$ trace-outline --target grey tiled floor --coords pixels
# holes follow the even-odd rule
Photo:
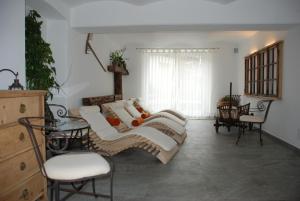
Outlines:
[[[214,130],[212,121],[202,120],[192,120],[187,125],[188,133],[188,137],[178,153],[172,161],[166,165],[161,164],[156,158],[145,152],[137,150],[130,150],[122,153],[114,158],[116,166],[114,192],[116,201],[212,201],[300,201],[300,156],[292,150],[273,140],[267,136],[264,136],[264,147],[259,146],[258,134],[247,132],[241,139],[239,146],[234,144],[236,138],[237,130],[233,129],[229,134],[225,128],[220,128],[220,133],[216,134]],[[76,195],[69,199],[74,201],[97,200],[108,200],[103,198],[96,198]],[[106,191],[108,182],[103,181],[97,181],[97,190],[102,191]],[[85,188],[89,189],[90,185]]]

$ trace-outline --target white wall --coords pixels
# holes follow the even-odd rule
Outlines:
[[[300,48],[300,27],[298,27],[285,32],[261,32],[257,34],[251,39],[241,45],[238,64],[239,72],[240,93],[243,94],[244,82],[243,83],[244,73],[244,56],[248,55],[253,52],[273,42],[280,40],[284,40],[283,73],[282,99],[276,101],[272,104],[267,122],[264,124],[263,129],[286,142],[300,148],[300,127],[299,123],[300,117],[300,109],[299,105],[300,101],[300,81],[299,77],[300,73],[299,46]],[[245,98],[244,102],[253,101],[255,100],[251,99]]]
[[[237,76],[236,61],[237,57],[233,52],[233,48],[237,45],[233,43],[220,42],[209,39],[209,34],[203,33],[141,33],[137,34],[111,34],[110,39],[118,43],[122,47],[126,47],[125,56],[127,59],[127,67],[129,71],[129,75],[123,77],[123,92],[125,98],[134,97],[141,97],[141,70],[140,66],[141,64],[139,52],[136,48],[208,48],[212,48],[216,47],[221,49],[215,52],[215,59],[214,61],[215,65],[213,69],[212,100],[212,105],[215,105],[219,98],[229,93],[229,82],[233,82],[234,87],[233,88],[235,94],[237,91]],[[215,110],[215,107],[211,108]]]
[[[126,47],[125,57],[128,58],[128,64],[129,76],[123,76],[123,92],[125,98],[134,97],[140,97],[141,93],[140,83],[141,73],[140,69],[139,52],[135,48],[142,47],[162,47],[166,48],[183,47],[189,48],[196,47],[202,48],[217,47],[221,48],[216,53],[215,67],[213,70],[213,86],[212,100],[214,105],[221,96],[229,93],[229,82],[233,82],[234,86],[234,93],[237,93],[237,83],[236,56],[233,52],[233,49],[237,44],[221,42],[210,39],[208,34],[192,33],[140,33],[138,34],[94,34],[92,42],[93,47],[105,67],[110,63],[109,58],[109,52]],[[69,107],[76,107],[80,105],[83,97],[107,95],[113,94],[113,74],[109,72],[104,72],[101,68],[92,54],[86,55],[84,52],[86,39],[87,35],[76,31],[67,27],[62,20],[47,20],[46,39],[51,45],[55,62],[55,66],[57,69],[57,78],[60,83],[64,83],[59,94],[56,94],[52,102],[63,104]],[[68,40],[68,48],[66,46]]]
[[[67,75],[68,79],[65,85],[62,90],[63,90],[67,97],[68,107],[77,107],[81,105],[81,98],[93,96],[112,95],[114,91],[113,88],[113,74],[110,72],[104,72],[92,54],[85,54],[85,45],[87,34],[82,34],[70,28],[69,41],[69,63]],[[120,48],[106,35],[94,35],[93,39],[91,43],[94,49],[105,68],[109,65],[109,56],[110,52]]]
[[[9,68],[14,71],[19,73],[19,79],[22,85],[25,87],[25,2],[17,0],[1,0],[0,3],[0,45],[0,69],[5,68]],[[8,72],[2,72],[0,75],[0,89],[7,89],[9,85],[13,83],[14,76]]]
[[[145,34],[142,33],[138,34],[94,34],[93,39],[91,43],[97,54],[106,68],[109,63],[109,52],[126,47],[125,57],[128,58],[128,64],[129,76],[123,76],[123,92],[125,98],[134,97],[140,97],[141,93],[140,82],[141,73],[140,69],[139,52],[135,48],[142,47],[162,47],[169,48],[173,47],[200,48],[219,47],[220,49],[216,53],[215,67],[213,73],[213,86],[212,100],[214,105],[221,96],[229,93],[229,82],[233,82],[234,86],[234,93],[237,93],[237,79],[236,56],[233,52],[233,48],[237,45],[233,43],[226,43],[212,40],[208,40],[208,34],[190,33],[153,33]],[[58,74],[57,78],[60,83],[64,82],[62,89],[54,98],[53,102],[61,103],[69,107],[76,107],[80,105],[83,97],[107,95],[113,94],[113,74],[109,72],[104,72],[101,68],[92,54],[84,54],[86,35],[71,29],[65,30],[64,22],[47,20],[47,42],[50,42],[54,57],[56,61],[55,66]],[[65,47],[64,40],[68,41],[69,46]],[[67,36],[64,35],[67,31]]]
[[[65,82],[67,81],[68,77],[67,77],[69,69],[68,61],[68,54],[69,26],[66,20],[61,20],[45,19],[44,17],[43,22],[45,23],[45,27],[42,31],[43,35],[45,41],[49,43],[55,63],[53,65],[56,69],[56,78],[58,83],[63,87]],[[67,106],[67,98],[64,90],[56,91],[58,90],[53,90],[54,95],[53,100],[49,100],[49,101],[57,104],[61,104]]]

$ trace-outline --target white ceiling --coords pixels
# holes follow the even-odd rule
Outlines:
[[[250,38],[259,32],[255,31],[211,31],[209,32],[183,32],[153,33],[142,33],[144,34],[136,33],[126,33],[128,34],[121,33],[117,33],[109,34],[109,37],[114,41],[118,42],[119,44],[125,41],[129,44],[129,43],[138,44],[143,44],[147,41],[171,41],[176,44],[185,44],[182,42],[189,38],[189,41],[198,41],[204,43],[225,42],[236,43],[244,41]],[[180,46],[182,45],[177,45]]]
[[[235,1],[238,1],[236,0],[203,0],[206,1],[212,2],[216,3],[223,4],[223,5],[231,3]]]
[[[160,1],[166,1],[164,0],[60,0],[65,3],[69,6],[72,7],[79,6],[86,3],[104,1],[118,1],[128,3],[134,5],[138,5],[140,6],[149,4],[154,3]],[[206,1],[214,3],[223,4],[223,5],[231,3],[237,0],[203,0],[201,1]],[[182,0],[184,1],[186,0]]]
[[[300,13],[300,0],[250,0],[252,1],[244,0],[26,0],[26,4],[30,7],[37,10],[45,17],[51,19],[65,19],[69,22],[71,27],[85,33],[89,32],[94,33],[143,33],[166,32],[197,32],[236,31],[258,31],[281,30],[287,30],[296,25],[300,25]],[[243,35],[247,32],[239,33],[226,33],[230,35]],[[248,14],[249,9],[253,11],[251,17]],[[267,10],[281,11],[279,12],[264,12]],[[176,12],[181,9],[181,12]]]

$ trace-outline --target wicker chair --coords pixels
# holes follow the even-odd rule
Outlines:
[[[250,103],[244,105],[236,107],[231,107],[230,105],[226,104],[223,105],[218,107],[218,110],[219,114],[216,118],[216,121],[214,125],[217,133],[218,133],[219,129],[220,126],[224,126],[227,127],[229,133],[230,131],[231,126],[239,127],[239,117],[242,115],[249,115]]]

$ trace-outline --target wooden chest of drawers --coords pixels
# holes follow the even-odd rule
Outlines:
[[[0,201],[29,201],[40,200],[47,201],[47,181],[40,172],[35,156],[29,136],[25,128],[17,123],[18,118],[28,116],[44,116],[44,99],[45,91],[0,91]],[[45,158],[45,146],[44,137],[41,135],[37,135],[37,140]]]

